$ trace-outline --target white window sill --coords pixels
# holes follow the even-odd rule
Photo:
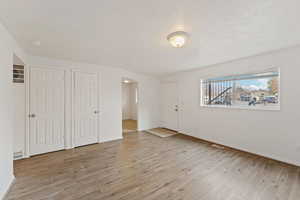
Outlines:
[[[235,109],[248,110],[252,110],[269,111],[280,111],[280,105],[273,105],[267,106],[259,105],[259,104],[255,106],[236,106],[232,105],[234,106],[218,105],[201,105],[201,107],[208,108],[216,108],[231,109]]]

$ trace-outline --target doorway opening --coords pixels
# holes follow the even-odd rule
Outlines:
[[[131,79],[127,78],[122,78],[122,127],[123,133],[137,132],[138,128],[138,83],[135,81]]]

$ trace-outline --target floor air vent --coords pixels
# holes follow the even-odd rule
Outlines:
[[[15,161],[16,160],[23,158],[23,151],[18,151],[20,152],[14,152],[13,156]]]

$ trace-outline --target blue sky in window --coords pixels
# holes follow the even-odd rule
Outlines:
[[[245,89],[250,90],[266,90],[268,87],[268,81],[271,79],[269,78],[265,78],[261,79],[252,79],[244,80],[240,80],[236,82],[238,86],[239,86]]]

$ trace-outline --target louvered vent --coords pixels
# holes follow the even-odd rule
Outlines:
[[[24,66],[20,65],[14,65],[13,68],[13,82],[16,83],[24,83]]]
[[[18,151],[20,152],[14,152],[13,157],[14,155],[14,160],[17,160],[23,158],[23,151]]]

